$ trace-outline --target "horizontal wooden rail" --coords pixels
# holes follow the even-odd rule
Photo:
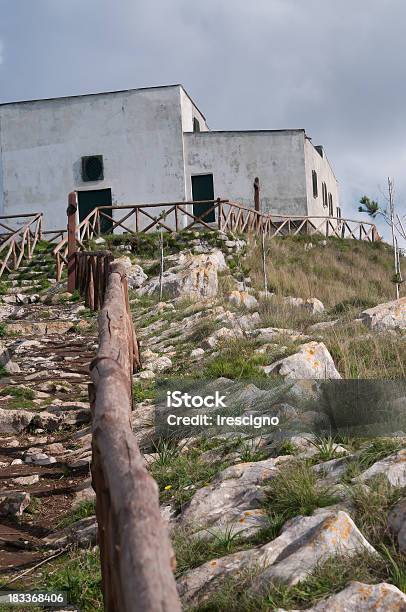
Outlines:
[[[334,236],[338,238],[350,238],[360,240],[375,241],[380,239],[376,226],[372,223],[334,217],[326,217],[314,215],[304,216],[289,216],[264,213],[228,200],[219,198],[215,200],[199,201],[198,204],[207,204],[207,209],[199,215],[193,213],[195,202],[167,202],[112,206],[103,205],[95,208],[77,225],[75,238],[78,249],[84,249],[86,242],[100,235],[103,227],[108,229],[103,233],[111,233],[117,230],[131,234],[144,233],[159,230],[163,230],[168,232],[195,229],[201,229],[243,233],[249,232],[262,233],[271,238],[278,236],[321,233],[326,236]],[[59,281],[64,267],[68,262],[68,238],[64,237],[53,250],[56,260],[56,276]]]
[[[92,385],[89,390],[93,416],[92,425],[92,482],[96,495],[96,504],[103,585],[104,609],[108,612],[180,612],[180,605],[173,573],[175,561],[167,530],[160,515],[158,486],[148,472],[131,427],[132,391],[132,373],[141,365],[129,306],[126,274],[124,266],[118,262],[110,262],[104,304],[99,316],[99,350],[91,366]],[[90,259],[87,253],[81,260],[90,266]],[[85,278],[91,279],[91,272]]]
[[[24,259],[31,260],[38,241],[42,239],[42,229],[43,217],[42,213],[32,213],[34,214],[9,215],[0,217],[0,226],[7,231],[0,235],[0,278],[5,271],[10,272],[18,269]],[[24,221],[18,226],[13,228],[10,224],[16,219]]]

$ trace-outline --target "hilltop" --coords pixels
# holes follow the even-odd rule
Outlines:
[[[177,560],[176,578],[185,610],[206,611],[314,609],[322,610],[352,602],[352,611],[386,596],[389,608],[405,606],[406,578],[404,524],[405,516],[406,391],[404,383],[406,356],[406,301],[393,305],[392,254],[389,246],[311,236],[276,238],[266,242],[267,295],[264,291],[261,242],[256,237],[193,232],[164,235],[164,272],[160,297],[160,256],[158,235],[110,236],[86,246],[109,249],[127,265],[131,309],[141,349],[142,369],[134,376],[132,425],[140,448],[159,488],[162,514],[169,528]],[[8,378],[2,380],[1,418],[8,428],[2,439],[1,457],[8,507],[7,528],[30,535],[24,550],[8,549],[3,559],[3,576],[10,572],[6,562],[34,558],[60,547],[63,554],[21,580],[17,585],[70,590],[76,604],[87,610],[102,610],[94,499],[89,479],[90,433],[84,357],[90,360],[96,341],[96,317],[81,305],[79,293],[67,294],[64,282],[49,287],[37,277],[37,303],[27,300],[16,311],[4,304],[3,341],[8,357]],[[163,427],[165,390],[177,388],[205,395],[217,390],[227,396],[228,416],[277,416],[280,425],[256,430],[244,427],[170,429]],[[42,368],[59,377],[58,385],[37,381]],[[16,485],[24,488],[23,498],[12,498]],[[18,365],[21,374],[13,374],[9,363]],[[29,360],[23,356],[24,346],[31,351]]]

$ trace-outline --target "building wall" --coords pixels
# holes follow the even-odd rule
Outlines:
[[[307,215],[307,202],[304,151],[305,130],[286,130],[282,131],[184,133],[186,188],[187,198],[192,200],[191,175],[213,173],[215,197],[226,198],[252,207],[254,194],[253,184],[255,177],[259,177],[262,211],[275,214],[294,215]]]
[[[318,151],[308,139],[305,140],[305,156],[306,174],[307,194],[309,215],[325,216],[329,216],[329,208],[323,206],[322,193],[322,187],[323,181],[326,185],[327,194],[332,194],[333,206],[333,217],[337,216],[337,206],[339,206],[339,197],[338,184],[329,162],[324,152],[322,157]],[[318,191],[318,195],[316,199],[313,194],[313,185],[312,172],[314,169],[317,173]]]
[[[206,120],[204,116],[201,112],[196,106],[183,88],[181,88],[180,91],[181,108],[182,120],[182,132],[194,132],[193,123],[193,118],[196,118],[199,122],[201,131],[209,131]]]
[[[0,191],[4,214],[14,214],[38,211],[44,211],[47,229],[66,226],[67,194],[73,190],[112,188],[113,204],[119,204],[184,200],[185,196],[182,121],[186,121],[181,112],[181,86],[174,86],[11,104],[0,106],[0,119],[1,165],[3,169],[3,187]],[[104,156],[104,181],[83,182],[81,178],[81,157],[95,154]]]

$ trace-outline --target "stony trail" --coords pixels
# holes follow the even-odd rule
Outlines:
[[[92,317],[80,318],[85,306],[68,301],[56,291],[44,304],[40,295],[33,292],[48,284],[49,263],[46,254],[39,256],[17,274],[9,275],[9,281],[5,283],[7,292],[2,296],[2,356],[3,370],[0,388],[0,510],[0,540],[2,544],[0,552],[0,575],[15,574],[51,554],[44,545],[44,538],[57,529],[63,519],[81,499],[93,498],[89,474],[90,456],[90,412],[87,395],[87,387],[89,380],[89,363],[94,354],[96,342]]]

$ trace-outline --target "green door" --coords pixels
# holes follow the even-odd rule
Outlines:
[[[209,174],[205,175],[197,175],[191,177],[192,185],[192,198],[194,202],[193,209],[193,215],[202,217],[202,221],[207,222],[215,222],[215,212],[213,209],[209,214],[204,215],[205,212],[212,208],[213,204],[211,203],[199,203],[199,201],[206,200],[214,200],[214,195],[213,174]]]
[[[112,198],[111,189],[101,189],[99,190],[94,190],[78,191],[79,222],[85,219],[94,208],[101,206],[112,205]],[[112,221],[102,216],[101,219],[101,233],[110,233],[113,224]],[[106,209],[105,212],[111,217],[111,209]]]

